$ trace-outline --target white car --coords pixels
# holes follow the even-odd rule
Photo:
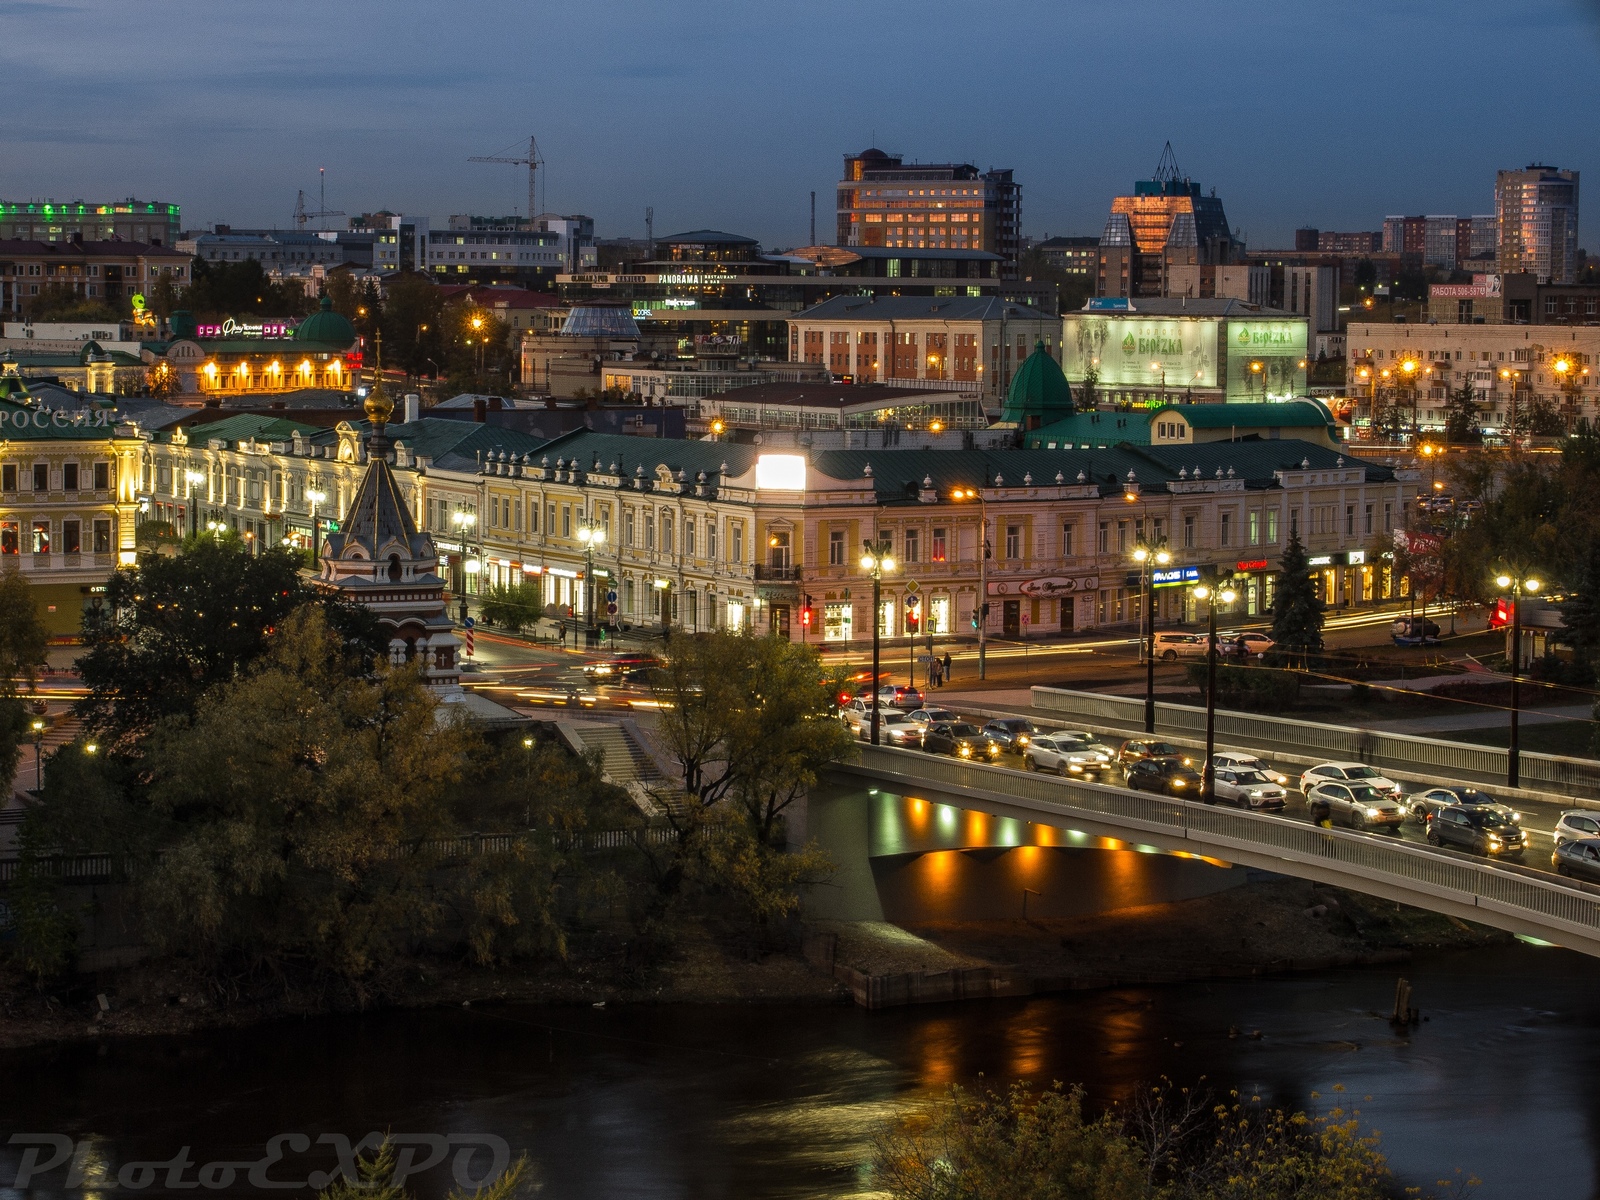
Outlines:
[[[936,723],[955,723],[961,720],[958,714],[950,710],[941,708],[918,708],[908,713],[910,721],[917,726],[919,736],[926,731],[929,726]]]
[[[1030,770],[1054,771],[1063,776],[1096,774],[1109,770],[1116,754],[1111,748],[1096,741],[1091,734],[1080,731],[1062,731],[1034,735],[1024,750],[1024,767]]]
[[[1256,771],[1265,776],[1272,782],[1286,788],[1291,784],[1291,776],[1269,765],[1257,756],[1241,752],[1220,752],[1213,755],[1213,767],[1217,770]]]
[[[1322,764],[1311,768],[1302,774],[1300,781],[1300,791],[1309,795],[1309,789],[1317,784],[1332,781],[1347,781],[1371,788],[1381,794],[1397,798],[1404,793],[1401,785],[1383,775],[1380,771],[1366,764],[1357,762],[1335,762]]]
[[[1182,658],[1204,659],[1207,655],[1207,639],[1205,635],[1184,633],[1172,631],[1164,631],[1155,634],[1152,644],[1153,655],[1156,659],[1169,662]]]
[[[1308,805],[1312,807],[1314,817],[1318,805],[1326,805],[1330,822],[1347,824],[1353,829],[1384,828],[1397,835],[1405,817],[1405,811],[1394,798],[1361,781],[1342,782],[1324,779],[1313,784],[1307,795]]]
[[[1589,810],[1571,810],[1563,812],[1554,829],[1554,837],[1557,844],[1595,838],[1600,838],[1600,814]]]
[[[1258,770],[1239,769],[1231,767],[1213,767],[1213,792],[1217,800],[1243,808],[1259,811],[1280,811],[1286,806],[1286,790]]]

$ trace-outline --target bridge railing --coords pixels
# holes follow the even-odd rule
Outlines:
[[[1553,878],[1549,880],[1395,840],[1317,826],[1280,817],[1186,802],[1124,789],[982,765],[901,749],[863,746],[859,766],[876,777],[895,776],[913,797],[919,784],[958,794],[973,793],[1038,805],[1042,817],[1054,814],[1069,821],[1075,812],[1127,824],[1129,840],[1136,840],[1141,827],[1168,831],[1181,838],[1211,844],[1224,852],[1228,846],[1268,851],[1287,861],[1332,863],[1359,873],[1442,895],[1479,908],[1486,902],[1539,919],[1560,922],[1600,934],[1600,897]]]
[[[1504,748],[1462,743],[1292,719],[1219,710],[1216,714],[1217,738],[1264,752],[1311,753],[1405,771],[1429,768],[1489,779],[1505,779],[1508,753]],[[1051,688],[1032,688],[1033,707],[1088,721],[1142,729],[1143,698]],[[1600,762],[1525,752],[1519,755],[1521,786],[1573,794],[1600,792]],[[1204,738],[1205,712],[1200,708],[1158,702],[1156,706],[1157,732]]]

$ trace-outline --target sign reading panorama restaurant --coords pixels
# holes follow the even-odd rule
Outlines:
[[[1091,369],[1097,372],[1099,385],[1158,389],[1211,388],[1217,385],[1217,345],[1218,323],[1215,319],[1124,316],[1103,316],[1096,313],[1074,313],[1066,315],[1063,370],[1069,379],[1082,380]]]

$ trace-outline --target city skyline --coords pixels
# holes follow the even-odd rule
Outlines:
[[[818,192],[818,240],[832,240],[834,188],[844,155],[875,146],[914,159],[1013,169],[1022,188],[1022,230],[1030,236],[1099,234],[1110,198],[1150,173],[1168,139],[1184,172],[1225,200],[1230,220],[1254,248],[1289,246],[1296,226],[1375,230],[1389,213],[1491,212],[1495,171],[1538,161],[1582,171],[1592,164],[1598,135],[1562,114],[1596,109],[1600,77],[1592,68],[1600,22],[1593,4],[1551,0],[1509,11],[1485,3],[1416,5],[1402,13],[1362,3],[1321,19],[1237,1],[1202,26],[1168,20],[1165,6],[1002,5],[985,18],[992,36],[971,37],[970,14],[955,4],[877,4],[864,28],[857,9],[829,3],[747,19],[736,5],[698,2],[665,13],[622,2],[582,11],[476,3],[451,22],[407,0],[375,26],[370,9],[170,5],[166,27],[100,3],[0,2],[7,35],[0,62],[46,85],[18,91],[4,134],[0,190],[8,199],[107,200],[134,194],[182,204],[184,225],[290,226],[297,191],[315,198],[319,166],[328,169],[328,206],[352,214],[382,208],[433,215],[525,209],[526,174],[517,167],[467,163],[535,133],[546,161],[541,208],[594,215],[600,237],[644,236],[644,207],[653,206],[657,234],[709,226],[749,235],[774,248],[809,241],[809,192]],[[1537,37],[1544,65],[1537,90],[1469,85],[1476,46]],[[808,42],[874,27],[903,39],[905,48],[864,73],[853,57],[804,51]],[[1404,87],[1376,78],[1397,70],[1394,46],[1428,44],[1430,53],[1403,57]],[[484,58],[489,47],[525,45],[528,57],[503,67]],[[1473,129],[1471,145],[1437,137],[1438,129]],[[1116,49],[1136,28],[1141,53]]]

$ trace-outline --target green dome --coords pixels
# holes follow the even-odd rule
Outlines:
[[[356,342],[356,333],[352,324],[347,318],[333,311],[331,298],[323,296],[318,311],[300,323],[295,333],[295,341],[316,342],[344,349]]]
[[[1069,385],[1060,366],[1040,339],[1032,352],[1018,369],[1012,381],[1002,413],[1002,420],[1029,430],[1073,415],[1075,406]]]

